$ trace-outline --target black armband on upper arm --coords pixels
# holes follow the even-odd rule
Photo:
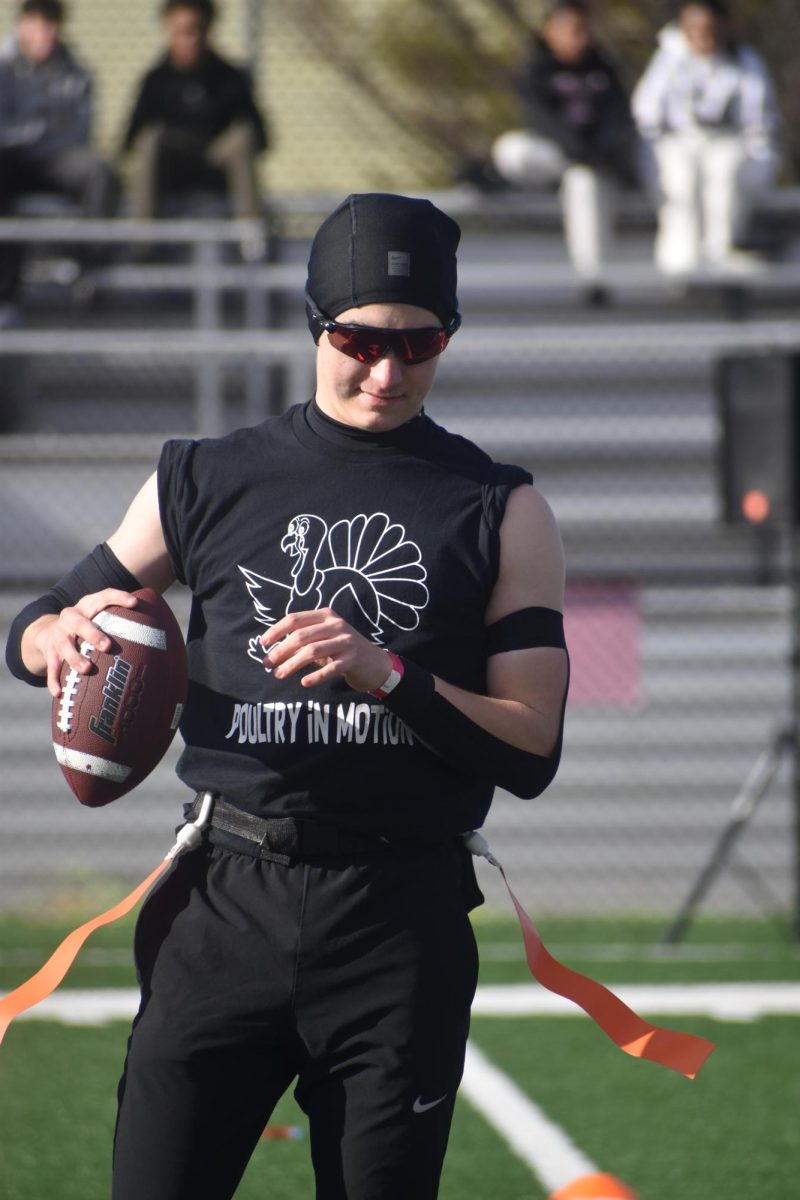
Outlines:
[[[12,622],[6,646],[6,663],[14,676],[34,686],[46,687],[46,679],[27,670],[22,659],[21,644],[24,631],[42,615],[57,615],[66,607],[73,605],[84,596],[111,587],[134,592],[141,587],[140,583],[124,566],[106,543],[101,543],[43,595],[26,606]]]
[[[501,787],[521,798],[532,799],[542,793],[555,777],[560,761],[566,693],[563,701],[557,742],[552,755],[544,756],[522,750],[507,743],[483,729],[435,690],[434,675],[404,658],[404,672],[398,684],[381,702],[401,719],[424,745],[458,770]]]
[[[504,652],[523,649],[546,647],[566,649],[563,620],[563,614],[557,610],[546,607],[527,607],[508,614],[486,627],[487,651],[488,656]]]

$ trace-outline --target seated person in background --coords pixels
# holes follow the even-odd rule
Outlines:
[[[724,0],[686,0],[678,6],[677,21],[661,31],[658,48],[633,94],[633,111],[645,143],[648,180],[658,209],[658,229],[655,247],[656,262],[663,271],[673,274],[695,270],[704,264],[721,268],[754,265],[736,249],[744,238],[754,205],[774,181],[780,161],[777,142],[779,121],[774,89],[764,63],[753,50],[734,41],[730,10]]]
[[[617,185],[633,185],[636,181],[636,137],[626,94],[613,63],[592,39],[587,5],[578,0],[559,0],[552,4],[535,39],[534,51],[520,84],[529,128],[505,133],[493,144],[492,155],[495,168],[512,183],[541,188],[560,182],[563,218],[568,252],[575,269],[592,286],[611,248],[614,198]],[[589,299],[601,299],[602,293],[590,285]]]
[[[65,195],[78,203],[84,216],[95,217],[112,215],[117,201],[117,184],[112,170],[89,149],[93,81],[60,38],[65,9],[60,0],[22,0],[15,30],[0,47],[0,214],[7,215],[21,194],[46,191]],[[8,303],[16,293],[21,261],[21,247],[0,243],[0,304]]]
[[[268,145],[263,122],[254,102],[251,87],[244,72],[225,61],[208,45],[208,34],[215,13],[211,0],[166,0],[162,10],[165,28],[166,54],[144,77],[128,126],[123,149],[134,151],[135,167],[132,175],[131,216],[147,219],[158,216],[164,197],[189,190],[211,189],[227,195],[235,217],[258,218],[260,209],[254,157]]]

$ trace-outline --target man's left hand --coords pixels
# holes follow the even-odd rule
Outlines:
[[[358,691],[369,692],[379,687],[390,674],[392,663],[388,650],[376,645],[355,630],[330,608],[287,614],[259,639],[266,652],[264,664],[279,679],[287,678],[299,671],[311,667],[318,668],[304,675],[301,681],[302,687],[314,687],[342,676],[349,686]]]

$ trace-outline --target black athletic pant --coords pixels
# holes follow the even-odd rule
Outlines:
[[[464,1054],[478,961],[463,890],[463,850],[452,845],[425,850],[399,851],[281,865],[209,846],[180,859],[144,906],[137,926],[136,953],[143,994],[120,1087],[120,1108],[115,1146],[113,1200],[223,1200],[232,1196],[275,1103],[296,1078],[296,1099],[309,1117],[318,1200],[433,1200],[436,1196]]]

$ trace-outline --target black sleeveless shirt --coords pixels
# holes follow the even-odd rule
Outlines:
[[[312,403],[214,441],[170,441],[164,446],[157,473],[162,524],[174,573],[193,593],[188,640],[190,687],[181,730],[185,743],[177,774],[193,789],[211,788],[239,807],[260,816],[311,817],[356,830],[435,840],[481,825],[494,789],[449,766],[425,747],[378,700],[350,688],[343,680],[304,690],[298,676],[279,681],[265,669],[258,637],[288,612],[331,607],[367,637],[467,690],[484,692],[486,659],[484,616],[498,573],[500,527],[509,490],[532,479],[522,468],[495,464],[473,444],[444,430],[423,414],[388,434],[371,434],[330,420]]]

